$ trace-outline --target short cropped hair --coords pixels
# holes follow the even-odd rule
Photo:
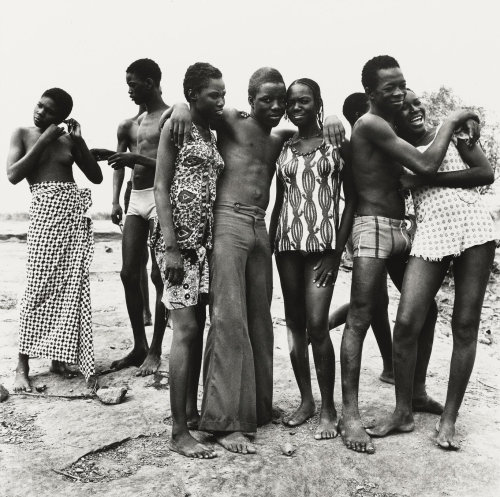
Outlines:
[[[70,114],[72,110],[73,106],[73,99],[67,92],[62,89],[58,88],[51,88],[43,92],[42,97],[47,97],[53,100],[56,106],[61,121],[66,119]]]
[[[189,90],[198,91],[208,86],[210,79],[218,79],[222,78],[222,74],[220,70],[208,63],[198,62],[190,66],[189,66],[185,74],[183,85],[184,95],[189,102]]]
[[[157,63],[152,60],[148,58],[142,58],[144,59],[139,59],[130,64],[126,71],[128,73],[133,73],[143,80],[151,78],[156,86],[160,85],[162,75],[161,70]]]
[[[250,78],[249,83],[248,89],[248,93],[249,97],[255,98],[256,95],[260,86],[266,83],[276,83],[285,85],[283,78],[280,72],[274,68],[268,67],[262,67],[254,72]]]
[[[321,95],[321,91],[318,83],[311,79],[307,78],[299,78],[291,83],[287,91],[287,96],[291,88],[296,84],[301,84],[306,86],[311,89],[316,110],[316,115],[318,124],[322,129],[324,116],[323,113],[323,101]]]
[[[357,92],[351,94],[346,98],[344,102],[342,111],[344,116],[350,124],[352,127],[356,121],[358,117],[364,114],[368,111],[369,105],[368,98],[366,94],[367,93]]]
[[[378,71],[384,69],[398,68],[400,67],[397,61],[393,57],[386,55],[380,55],[382,56],[377,56],[369,60],[364,66],[362,70],[362,75],[361,80],[364,88],[373,89],[377,86],[378,80]]]

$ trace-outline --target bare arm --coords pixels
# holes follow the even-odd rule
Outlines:
[[[16,184],[28,177],[31,172],[35,169],[43,152],[48,144],[56,140],[65,133],[64,129],[56,126],[52,124],[43,132],[33,147],[27,152],[24,144],[23,135],[23,130],[19,128],[15,130],[12,136],[7,161],[7,177],[12,184]]]
[[[95,184],[101,184],[103,177],[101,169],[94,157],[88,148],[81,134],[81,126],[75,119],[69,119],[65,122],[68,124],[69,135],[71,138],[74,146],[73,149],[73,153],[75,161],[78,166],[90,181]]]
[[[279,216],[282,208],[284,196],[284,186],[277,174],[276,177],[276,196],[274,205],[270,220],[269,231],[269,240],[272,253],[274,250],[276,239],[276,234],[279,221]]]
[[[177,244],[173,221],[172,208],[170,197],[170,193],[175,171],[175,162],[177,155],[177,150],[170,137],[171,127],[170,121],[168,121],[162,130],[158,149],[154,188],[155,201],[160,225],[166,248],[165,261],[166,261],[165,278],[173,284],[177,284],[181,282],[183,277],[183,262]]]
[[[122,220],[123,216],[123,210],[120,204],[120,195],[125,175],[125,170],[123,168],[113,170],[113,186],[111,221],[115,224],[119,224]],[[126,152],[130,146],[130,128],[125,123],[121,123],[117,130],[117,152]]]
[[[352,227],[356,204],[356,196],[352,176],[350,161],[350,142],[344,142],[340,151],[341,155],[344,160],[344,166],[342,172],[343,187],[345,202],[344,208],[338,231],[336,234],[336,240],[335,249],[331,251],[326,251],[321,259],[314,269],[316,271],[315,280],[318,286],[334,285],[336,281],[343,251],[351,231]],[[339,153],[335,148],[333,154]]]
[[[444,122],[436,136],[431,146],[423,153],[401,138],[397,136],[387,121],[378,116],[372,115],[366,115],[359,119],[355,128],[366,140],[373,143],[395,161],[400,163],[417,174],[426,175],[435,175],[445,155],[452,135],[454,130],[458,124],[471,117],[473,114],[467,111],[453,112],[448,119]]]
[[[404,189],[410,189],[428,185],[449,187],[454,188],[468,188],[492,184],[494,180],[494,173],[492,167],[480,146],[476,143],[471,149],[465,140],[458,140],[457,148],[463,160],[470,168],[457,171],[439,172],[433,177],[426,177],[410,175],[403,175],[401,179],[401,184]]]

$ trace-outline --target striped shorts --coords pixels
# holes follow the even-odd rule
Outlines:
[[[409,253],[411,246],[411,240],[406,228],[406,224],[404,220],[394,219],[378,216],[355,216],[352,231],[353,249],[353,257],[366,257],[384,259]]]

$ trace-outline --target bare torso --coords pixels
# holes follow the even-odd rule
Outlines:
[[[42,153],[36,167],[27,178],[29,184],[33,184],[48,181],[74,182],[72,167],[74,162],[73,151],[73,144],[69,135],[66,133],[56,140],[48,144]],[[39,128],[35,127],[22,128],[22,140],[26,153],[33,147],[40,137],[42,132]]]
[[[363,115],[354,126],[351,139],[352,149],[352,170],[354,183],[357,195],[357,202],[356,215],[373,215],[386,217],[394,219],[404,219],[404,198],[399,189],[399,178],[402,173],[402,166],[389,157],[377,146],[365,138],[364,133],[360,132],[360,128],[363,124]]]
[[[249,116],[232,110],[225,124],[218,132],[218,147],[226,165],[217,185],[217,196],[216,203],[223,202],[238,202],[266,209],[269,202],[270,187],[275,168],[275,164],[281,150],[284,139],[281,135],[275,132],[270,133],[263,129],[256,120]]]
[[[159,122],[162,114],[167,108],[166,104],[160,108],[152,112],[147,112],[141,115],[138,121],[137,130],[137,153],[152,159],[156,159],[160,135]],[[133,170],[132,180],[134,189],[139,190],[153,187],[154,183],[155,168],[136,164]]]

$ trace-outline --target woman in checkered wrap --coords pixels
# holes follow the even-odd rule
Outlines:
[[[66,119],[72,108],[72,97],[61,89],[53,88],[44,92],[34,109],[34,126],[15,129],[12,137],[7,164],[8,179],[14,184],[27,179],[32,195],[28,236],[27,288],[21,302],[19,357],[14,387],[15,391],[31,391],[29,376],[29,358],[37,356],[52,359],[51,371],[67,375],[69,363],[77,363],[87,380],[94,371],[94,366],[89,279],[89,268],[93,251],[93,242],[90,219],[84,216],[91,203],[89,189],[79,190],[74,182],[72,167],[74,161],[91,182],[99,184],[102,180],[101,170],[83,140],[79,123],[73,119]],[[67,132],[60,124],[65,121]]]

